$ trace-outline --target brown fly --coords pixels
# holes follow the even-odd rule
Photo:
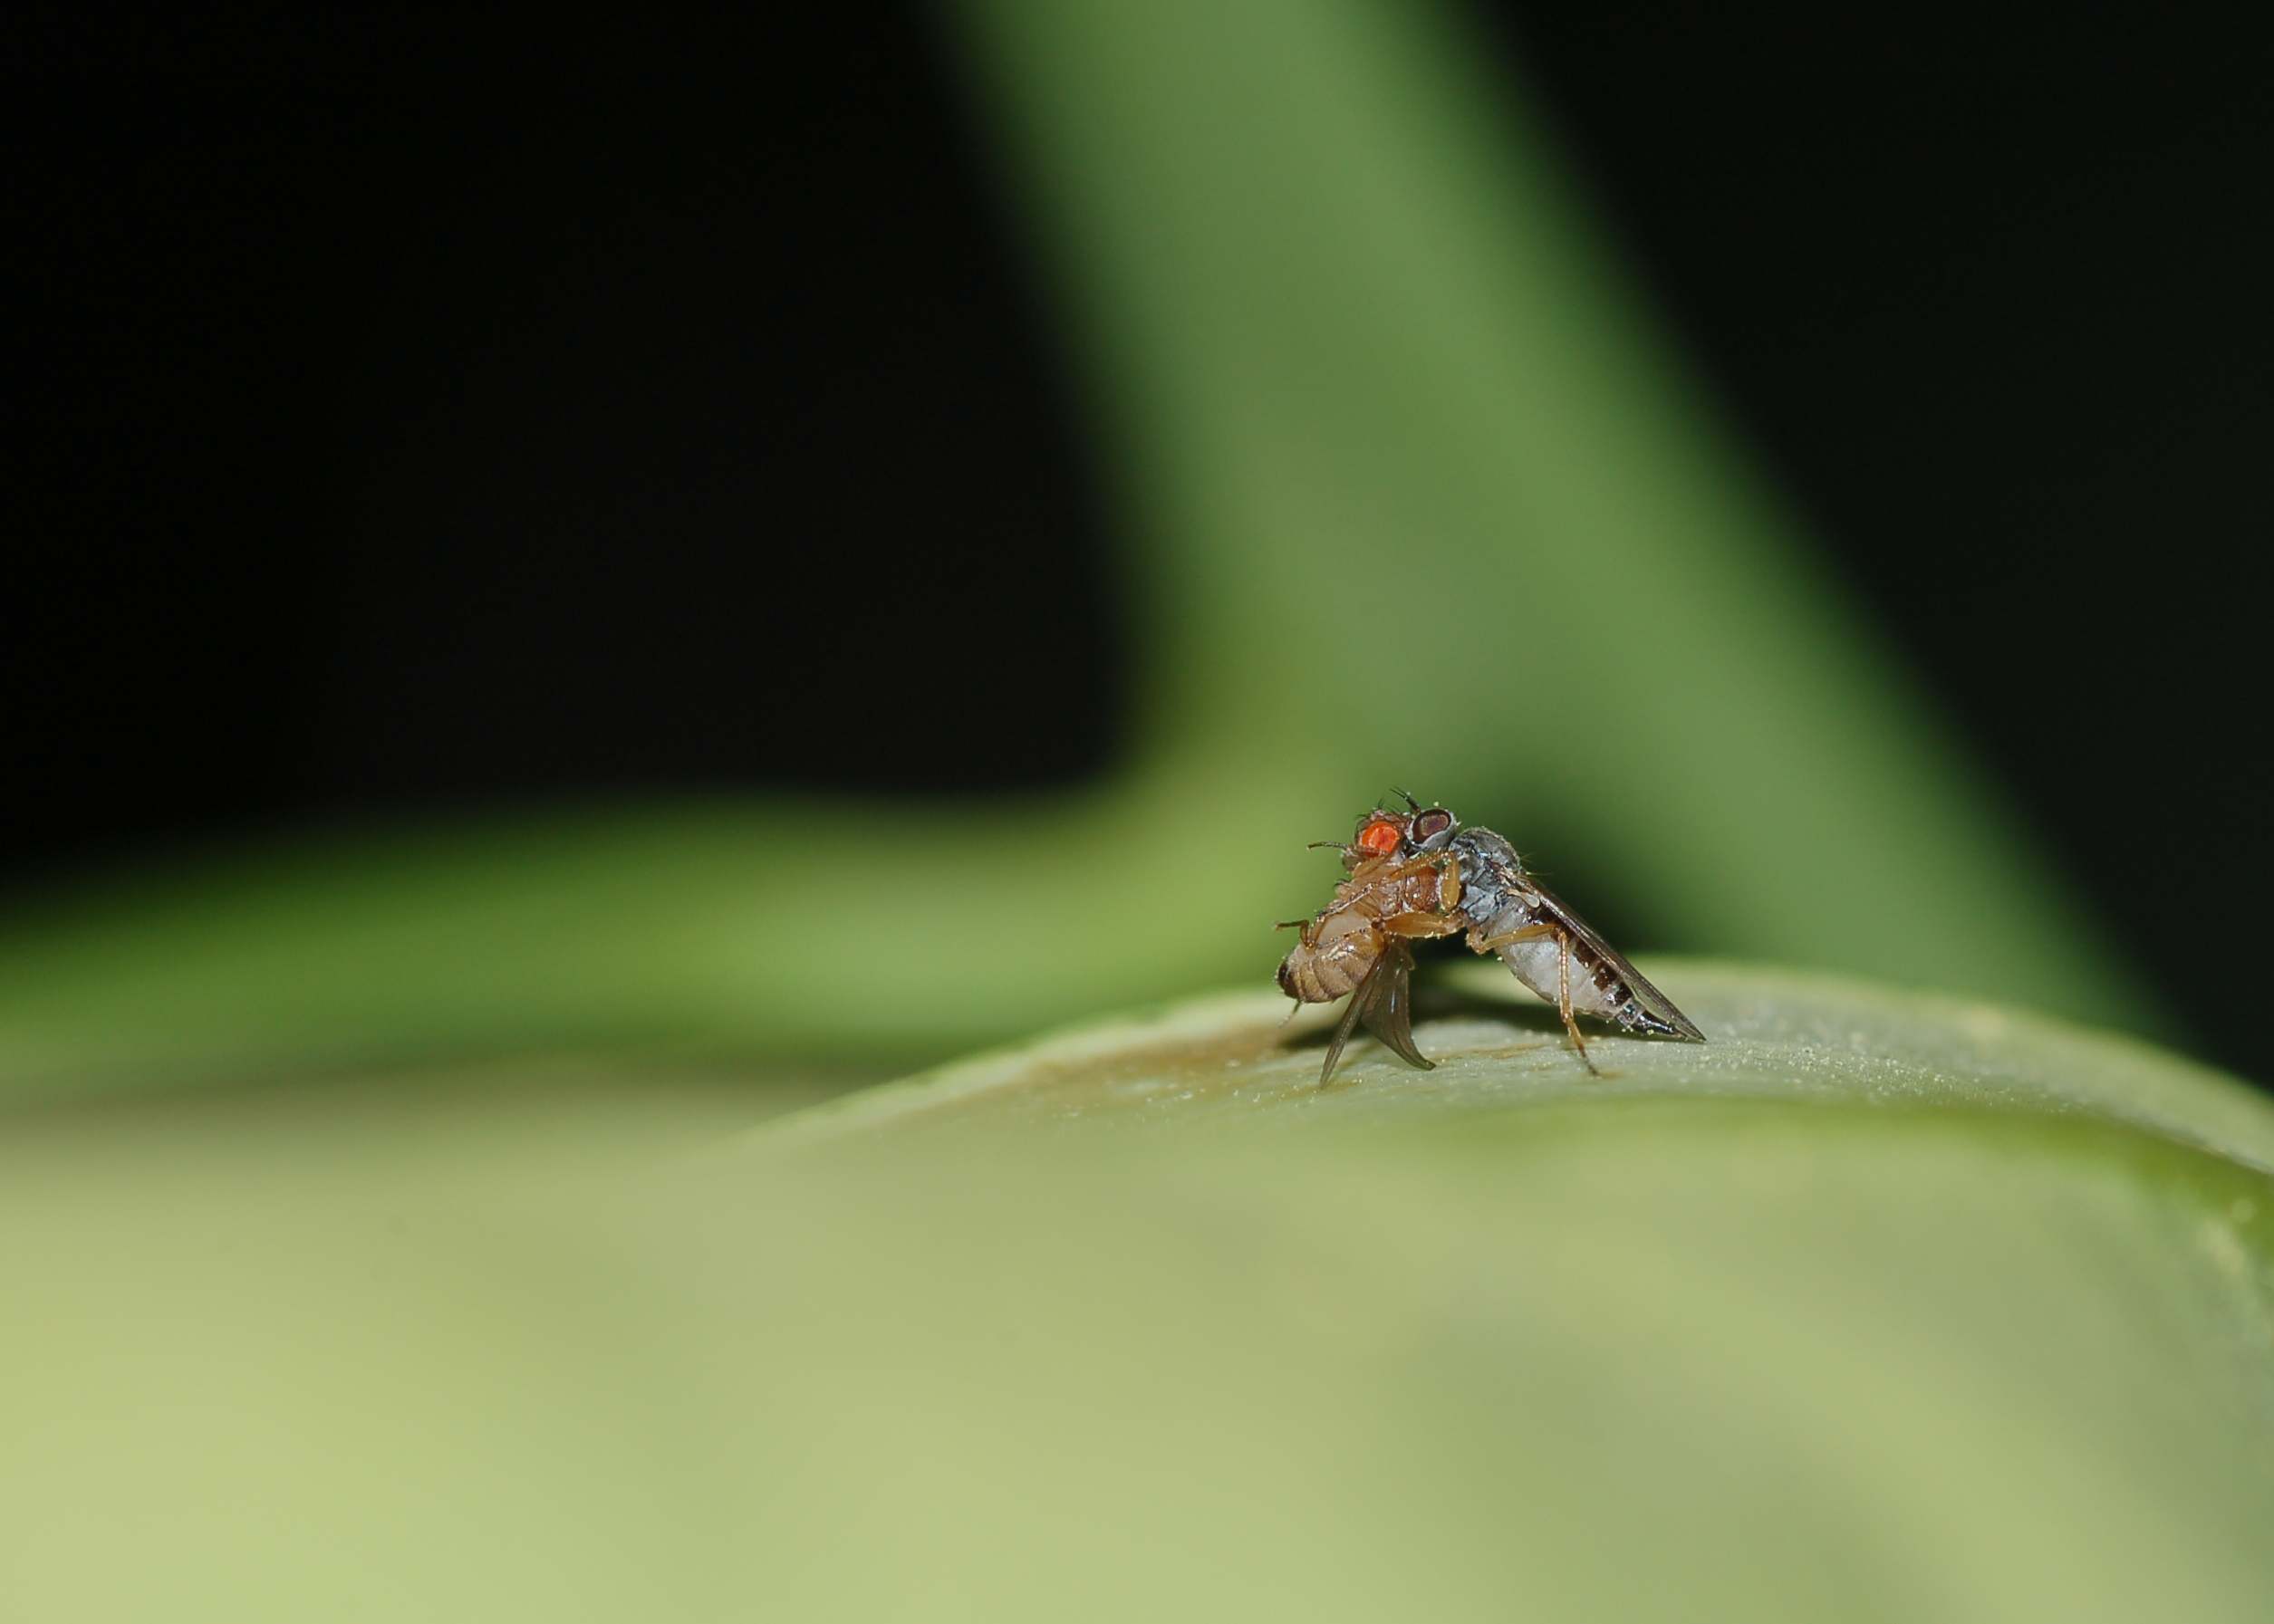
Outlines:
[[[1368,926],[1387,943],[1381,957],[1402,966],[1384,972],[1379,991],[1363,980],[1328,1052],[1322,1085],[1330,1072],[1355,1017],[1412,1064],[1428,1065],[1412,1047],[1406,1008],[1411,957],[1405,940],[1465,932],[1471,951],[1496,954],[1523,985],[1556,1005],[1581,1063],[1595,1072],[1575,1016],[1585,1013],[1631,1032],[1703,1043],[1705,1035],[1650,981],[1567,905],[1529,874],[1508,841],[1487,828],[1464,828],[1447,808],[1421,807],[1406,796],[1409,811],[1375,810],[1363,820],[1344,860],[1354,870],[1327,908],[1305,927],[1306,942],[1356,927],[1337,925],[1338,909],[1373,903],[1433,903],[1405,915],[1370,914]],[[1290,982],[1299,947],[1280,968],[1280,985],[1293,996],[1313,1003],[1339,995],[1322,980],[1313,992]],[[1449,861],[1435,898],[1415,896],[1411,884],[1433,861]],[[1359,1007],[1370,995],[1377,1003],[1395,999],[1396,1014],[1384,1020]],[[1444,907],[1444,879],[1458,880],[1457,898]]]
[[[1281,928],[1299,927],[1298,942],[1280,965],[1277,977],[1283,991],[1300,1003],[1327,1003],[1349,995],[1350,1000],[1328,1047],[1320,1076],[1324,1086],[1357,1023],[1363,1024],[1408,1063],[1427,1070],[1432,1065],[1415,1047],[1411,1033],[1411,940],[1456,934],[1468,923],[1458,912],[1462,886],[1458,858],[1447,851],[1408,852],[1405,821],[1379,811],[1361,819],[1352,841],[1339,846],[1348,874],[1327,906],[1307,921],[1286,921]]]

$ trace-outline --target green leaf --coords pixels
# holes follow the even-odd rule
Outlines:
[[[1342,1004],[1290,1010],[1285,996],[1261,989],[1177,1004],[1156,1014],[1086,1026],[810,1110],[771,1130],[790,1138],[1017,1121],[1081,1120],[1093,1129],[1215,1127],[1215,1121],[1417,1126],[1441,1113],[1468,1127],[1552,1105],[1627,1110],[1643,1101],[1754,1100],[1867,1109],[2005,1113],[2049,1123],[2081,1118],[2120,1124],[2263,1168],[2274,1168],[2274,1113],[2260,1096],[2219,1073],[2135,1042],[1984,1004],[1907,993],[1838,977],[1690,960],[1665,963],[1681,1003],[1713,1036],[1705,1045],[1625,1037],[1582,1021],[1601,1078],[1590,1076],[1570,1051],[1557,1018],[1494,964],[1463,964],[1424,980],[1415,1033],[1435,1069],[1416,1071],[1362,1037],[1324,1087],[1318,1078],[1325,1036]]]
[[[1595,1037],[1602,1081],[1578,1071],[1549,1017],[1486,965],[1434,989],[1417,1033],[1438,1069],[1414,1072],[1363,1042],[1322,1091],[1315,1029],[1277,1030],[1271,997],[1224,995],[1064,1034],[718,1141],[726,1095],[591,1085],[475,1104],[465,1090],[18,1112],[0,1147],[0,1299],[9,1305],[0,1501],[12,1607],[40,1618],[1260,1618],[2256,1619],[2274,1585],[2274,1110],[2229,1080],[2132,1043],[1997,1010],[1780,974],[1656,961],[1646,967],[1712,1036],[1702,1047]]]

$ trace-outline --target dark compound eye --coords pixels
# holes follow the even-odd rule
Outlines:
[[[1454,819],[1449,812],[1441,808],[1430,808],[1420,812],[1413,818],[1411,827],[1411,836],[1415,842],[1425,844],[1446,834],[1453,826]]]

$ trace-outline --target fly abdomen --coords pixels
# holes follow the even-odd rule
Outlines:
[[[1283,960],[1278,977],[1282,991],[1304,1003],[1329,1003],[1352,992],[1373,968],[1383,950],[1383,941],[1372,918],[1348,908],[1331,912],[1306,927],[1296,947]]]
[[[1573,939],[1530,908],[1519,904],[1509,907],[1471,934],[1471,946],[1495,941],[1491,948],[1521,983],[1552,1005],[1561,1004],[1565,975],[1564,955],[1569,951],[1568,989],[1572,1010],[1627,1024],[1620,1012],[1633,1005],[1633,994],[1614,969],[1582,942]],[[1497,941],[1529,929],[1539,931],[1511,941]]]
[[[1625,1031],[1703,1042],[1703,1034],[1660,990],[1544,888],[1529,881],[1527,899],[1510,905],[1487,922],[1472,928],[1468,938],[1473,950],[1495,952],[1521,983],[1550,1004],[1560,1004],[1566,985],[1571,1009],[1615,1023]]]

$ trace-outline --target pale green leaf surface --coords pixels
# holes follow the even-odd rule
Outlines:
[[[2052,1119],[2079,1115],[2124,1124],[2274,1170],[2274,1116],[2263,1098],[2226,1077],[2135,1042],[1982,1003],[1900,992],[1841,978],[1693,961],[1652,960],[1652,972],[1713,1039],[1703,1045],[1615,1035],[1582,1022],[1603,1079],[1589,1076],[1567,1047],[1558,1020],[1494,963],[1460,965],[1422,979],[1414,1031],[1434,1070],[1413,1071],[1361,1033],[1325,1087],[1318,1079],[1325,1036],[1344,1005],[1308,1006],[1290,1017],[1287,999],[1267,989],[1179,1004],[1156,1014],[1086,1026],[812,1109],[768,1130],[770,1139],[939,1128],[967,1121],[1080,1122],[1099,1129],[1190,1129],[1195,1116],[1284,1126],[1415,1122],[1439,1111],[1461,1120],[1564,1103],[1623,1110],[1642,1100],[1780,1100],[1855,1107],[1936,1107]]]
[[[1579,1074],[1541,1014],[1470,976],[1419,1028],[1439,1070],[1412,1072],[1363,1043],[1323,1093],[1311,1037],[1272,1033],[1268,1000],[1232,995],[1080,1031],[737,1135],[731,1096],[644,1086],[473,1109],[461,1090],[351,1111],[304,1094],[17,1113],[0,1148],[0,1294],[11,1321],[0,1420],[0,1572],[22,1617],[72,1619],[2256,1619],[2274,1591],[2274,1110],[2229,1080],[2135,1045],[2003,1012],[1813,979],[1673,961],[1648,966],[1715,1039],[1703,1048],[1598,1039],[1604,1080]]]

